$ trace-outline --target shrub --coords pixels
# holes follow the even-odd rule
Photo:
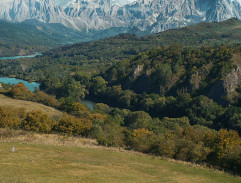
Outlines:
[[[134,149],[142,152],[149,152],[154,140],[155,140],[153,133],[153,132],[150,131],[146,129],[142,128],[143,129],[137,129],[133,131],[133,140],[132,144]]]
[[[42,103],[42,104],[54,107],[58,107],[60,106],[60,102],[53,96],[47,94],[47,93],[40,91],[36,91],[38,92],[34,93],[34,95],[33,95],[31,100],[35,102]]]
[[[53,122],[47,115],[43,114],[43,112],[39,110],[35,110],[35,111],[28,112],[26,118],[23,123],[23,127],[25,130],[29,130],[39,132],[50,132],[52,128]]]
[[[60,132],[70,134],[87,135],[89,132],[92,126],[92,124],[91,120],[87,119],[82,119],[72,116],[65,114],[64,115],[58,122],[56,126],[56,130]]]
[[[6,107],[0,106],[0,127],[3,128],[18,128],[21,122],[21,121],[24,117],[26,113],[26,110],[23,108],[22,108],[18,110],[13,109]]]
[[[124,138],[123,129],[120,125],[120,121],[119,123],[115,118],[109,117],[104,121],[104,124],[100,125],[101,124],[96,124],[93,129],[94,135],[96,136],[93,136],[97,139],[98,143],[103,145],[110,146],[123,146],[124,142]]]
[[[21,83],[19,83],[12,87],[12,88],[9,93],[11,97],[18,99],[27,100],[29,100],[33,94],[24,84],[20,82]]]

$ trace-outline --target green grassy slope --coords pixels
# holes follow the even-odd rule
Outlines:
[[[27,111],[40,110],[47,114],[47,115],[52,116],[59,116],[63,113],[51,107],[43,105],[43,104],[33,102],[29,101],[19,100],[10,98],[5,96],[1,94],[0,95],[0,105],[4,106],[8,106],[12,108],[26,108]]]
[[[0,167],[1,171],[0,178],[0,183],[26,182],[29,183],[46,182],[57,183],[64,182],[73,183],[80,182],[91,183],[96,182],[100,183],[131,182],[144,182],[165,182],[196,183],[200,182],[225,183],[236,183],[241,182],[240,178],[215,171],[211,169],[195,167],[191,165],[186,165],[182,163],[172,162],[149,156],[127,152],[114,151],[113,149],[96,148],[65,146],[56,146],[24,143],[2,142],[0,145]],[[14,153],[11,153],[10,150],[13,146],[18,150]]]
[[[54,44],[57,40],[54,39],[54,38],[38,29],[38,27],[33,26],[29,24],[23,23],[12,23],[5,21],[0,21],[0,55],[2,56],[23,55],[31,53],[31,52],[43,49],[43,47],[47,47]]]

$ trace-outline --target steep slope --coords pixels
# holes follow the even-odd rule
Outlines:
[[[80,41],[84,41],[86,38],[85,34],[75,31],[60,24],[52,24],[42,23],[36,20],[27,20],[23,22],[19,23],[13,23],[6,21],[0,20],[0,56],[6,56],[21,55],[30,54],[36,51],[42,51],[48,48],[52,48],[58,45],[69,43],[74,43]],[[68,34],[65,33],[68,32]]]
[[[38,29],[38,28],[31,25],[25,23],[21,23],[17,24],[4,21],[0,21],[0,56],[6,56],[21,55],[30,54],[34,52],[35,51],[40,51],[44,49],[46,47],[53,46],[57,41],[54,37],[39,30]]]
[[[102,0],[70,0],[66,1],[46,0],[0,0],[0,18],[6,20],[20,22],[29,19],[35,19],[47,23],[58,23],[76,30],[86,31],[93,30],[103,30],[115,27],[135,28],[150,33],[155,33],[166,30],[180,27],[205,21],[220,21],[235,17],[241,20],[241,5],[235,0],[180,0],[139,0],[132,2],[128,0],[126,1]]]
[[[111,1],[109,0],[93,0],[89,1],[77,0],[73,2],[68,4],[68,7],[64,10],[67,15],[74,18],[76,25],[87,30],[102,30],[113,27],[125,27],[126,23],[122,21],[121,21],[113,16],[111,11],[115,11],[111,5]]]
[[[36,44],[43,45],[47,45],[54,41],[54,38],[49,35],[45,34],[44,32],[40,31],[41,28],[37,26],[35,26],[25,23],[24,22],[20,24],[12,23],[5,21],[0,21],[0,36],[1,34],[0,40],[1,42],[6,43],[16,44],[21,42],[21,44],[25,45],[29,44],[30,45]]]
[[[155,0],[150,3],[151,10],[155,9],[155,7],[160,7],[156,22],[151,26],[151,32],[158,32],[172,28],[182,27],[188,25],[206,21],[210,22],[215,21],[220,21],[228,19],[234,17],[241,19],[241,9],[239,4],[237,1],[223,0],[214,0],[216,1],[210,0],[189,0],[169,1],[163,0],[160,4],[160,0]],[[158,9],[154,10],[158,12]]]
[[[135,2],[121,6],[117,4],[111,5],[111,0],[100,0],[88,1],[79,0],[69,3],[65,9],[66,14],[72,17],[74,17],[82,23],[76,26],[86,26],[85,29],[105,29],[111,27],[132,27],[134,26],[143,31],[158,32],[174,28],[176,28],[205,21],[219,21],[228,19],[234,17],[241,19],[241,9],[239,3],[236,1],[231,2],[230,0],[217,0],[213,1],[207,0],[203,1],[199,0],[177,0],[139,0]]]
[[[84,42],[104,38],[125,32],[128,32],[129,30],[125,28],[112,28],[104,30],[96,31],[77,31],[58,23],[44,23],[37,20],[32,19],[28,19],[20,23],[15,23],[3,20],[0,20],[0,57],[9,56],[22,55],[31,54],[36,51],[39,52],[52,48],[66,44],[71,44],[79,42]]]
[[[39,110],[43,112],[49,116],[53,117],[54,116],[61,116],[62,114],[62,112],[52,107],[47,106],[39,103],[28,101],[21,100],[15,99],[10,98],[5,96],[1,94],[0,93],[1,106],[7,106],[11,108],[26,108],[27,111]]]
[[[119,60],[117,59],[126,58],[133,55],[136,55],[138,52],[147,50],[154,47],[159,46],[174,44],[181,44],[185,46],[192,46],[196,47],[227,44],[228,45],[235,43],[240,43],[241,37],[241,21],[234,19],[230,19],[222,22],[218,22],[208,23],[206,22],[174,30],[170,30],[156,34],[140,37],[134,35],[126,34],[121,34],[121,35],[93,42],[82,43],[61,47],[48,52],[46,55],[55,57],[68,56],[69,58],[79,56],[83,56],[89,60],[94,59],[101,60],[101,58],[105,60],[105,62]]]
[[[10,21],[17,22],[21,22],[28,19],[33,19],[41,21],[39,22],[52,23],[60,23],[68,27],[72,28],[77,29],[77,28],[72,22],[71,18],[65,15],[64,10],[58,7],[49,0],[1,0],[0,3],[0,17],[3,19]]]

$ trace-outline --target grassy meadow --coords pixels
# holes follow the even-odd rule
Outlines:
[[[73,183],[77,182],[90,183],[115,183],[130,182],[145,183],[149,182],[192,183],[197,182],[204,183],[236,183],[241,182],[240,178],[208,168],[201,167],[186,163],[160,159],[160,158],[133,152],[121,150],[114,148],[109,148],[98,146],[95,140],[61,136],[57,135],[44,135],[24,132],[22,131],[8,131],[0,129],[0,183],[44,183],[48,182],[55,183]],[[13,146],[17,151],[13,153],[9,151]]]
[[[20,100],[7,97],[4,95],[0,94],[0,105],[5,106],[7,106],[17,108],[26,108],[27,111],[37,110],[41,110],[42,111],[46,114],[50,116],[58,116],[62,115],[62,111],[61,113],[58,109],[57,111],[56,109],[42,104],[29,101]]]

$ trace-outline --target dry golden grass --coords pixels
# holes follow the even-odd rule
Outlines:
[[[0,129],[0,183],[22,182],[31,183],[40,183],[44,182],[49,183],[59,183],[63,182],[84,183],[116,183],[128,182],[149,183],[163,182],[178,183],[227,183],[237,183],[241,182],[239,177],[232,176],[216,170],[196,166],[189,163],[184,163],[180,161],[166,160],[156,157],[130,151],[119,150],[118,148],[110,148],[99,146],[95,140],[73,137],[68,137],[59,135],[47,134],[37,134],[18,130]],[[12,147],[16,147],[16,152],[12,153],[10,151]]]
[[[0,142],[18,143],[39,144],[43,145],[58,146],[77,147],[86,148],[103,149],[113,151],[118,151],[125,152],[142,155],[146,156],[146,154],[141,153],[134,151],[129,151],[125,150],[122,148],[113,147],[109,147],[98,145],[98,142],[94,139],[79,137],[65,135],[57,134],[41,134],[33,132],[29,132],[22,130],[14,130],[6,128],[0,128]]]
[[[67,146],[84,147],[88,147],[97,148],[99,147],[97,141],[93,139],[83,138],[71,136],[67,136],[54,134],[41,134],[19,130],[15,130],[7,129],[0,128],[0,142],[17,142],[35,144],[49,145],[58,146]]]
[[[27,111],[37,110],[41,110],[42,111],[46,114],[50,116],[58,116],[62,115],[62,112],[54,108],[46,106],[42,104],[29,101],[27,101],[15,99],[10,98],[5,96],[1,94],[0,95],[0,105],[5,106],[7,106],[15,108],[22,108],[22,107],[26,108]]]

